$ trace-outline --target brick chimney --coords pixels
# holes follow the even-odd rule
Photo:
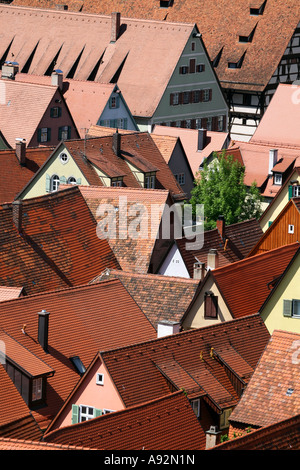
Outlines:
[[[26,155],[26,141],[25,139],[17,138],[16,141],[16,155],[21,165],[25,165]]]
[[[121,14],[118,12],[112,12],[111,15],[111,38],[110,42],[113,43],[117,41],[119,34],[120,26]]]
[[[217,220],[216,225],[216,227],[218,230],[222,239],[225,237],[225,220],[224,216],[220,215]]]
[[[50,314],[45,310],[41,310],[43,311],[38,312],[38,341],[46,353],[47,351],[48,353],[48,344],[49,324],[49,316]]]
[[[13,222],[16,227],[18,231],[18,233],[21,233],[23,229],[22,228],[22,202],[21,200],[17,200],[12,202],[12,216]]]

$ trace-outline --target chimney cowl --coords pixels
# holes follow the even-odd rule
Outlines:
[[[204,149],[206,144],[207,130],[208,129],[201,128],[203,129],[198,129],[198,134],[197,147],[197,151],[200,151]]]
[[[51,85],[58,87],[61,91],[63,88],[63,74],[62,70],[56,69],[58,70],[54,70],[51,74]]]
[[[14,80],[17,73],[18,73],[19,69],[19,65],[17,62],[7,61],[2,65],[1,72],[1,78],[3,79]]]

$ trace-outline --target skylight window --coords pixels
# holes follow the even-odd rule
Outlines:
[[[82,375],[85,373],[86,369],[83,364],[79,356],[74,356],[70,358],[71,361],[79,374]]]
[[[250,14],[251,16],[255,16],[262,15],[264,11],[266,3],[266,0],[260,5],[262,6],[258,7],[250,7]]]
[[[287,396],[291,396],[294,391],[294,389],[292,388],[288,388],[287,392],[286,393]]]

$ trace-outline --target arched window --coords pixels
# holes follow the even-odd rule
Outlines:
[[[67,183],[70,184],[76,184],[77,182],[75,177],[72,176],[68,178]]]
[[[59,185],[60,181],[60,179],[58,175],[53,175],[51,178],[51,183],[50,187],[51,191],[55,191],[58,190]]]

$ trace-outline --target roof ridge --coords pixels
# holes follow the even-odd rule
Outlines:
[[[175,282],[194,283],[198,285],[199,281],[198,279],[188,278],[173,276],[166,276],[162,274],[146,273],[140,273],[128,271],[119,270],[113,269],[109,269],[109,274],[120,274],[121,276],[128,277],[139,277],[147,279],[147,278],[164,280],[167,282]],[[100,274],[100,276],[106,272],[104,270],[104,272]],[[96,280],[98,276],[96,276]]]

